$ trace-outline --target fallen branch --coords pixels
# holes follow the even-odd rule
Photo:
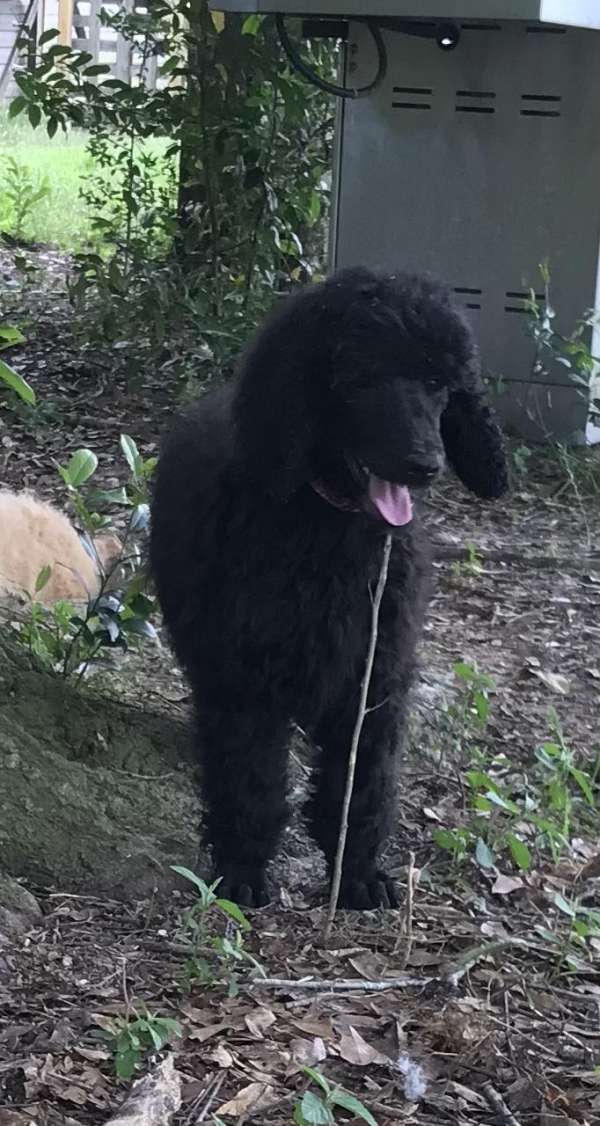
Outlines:
[[[482,1086],[482,1092],[490,1106],[496,1113],[500,1121],[507,1126],[520,1126],[519,1122],[512,1113],[501,1095],[495,1089],[489,1081],[485,1081]]]
[[[353,734],[349,757],[346,785],[343,802],[338,842],[334,866],[328,912],[323,935],[324,944],[328,944],[338,904],[349,821],[349,813],[352,796],[360,738],[367,712],[367,703],[377,643],[380,607],[387,580],[388,569],[393,537],[388,533],[385,542],[376,590],[372,602],[371,629],[368,649],[361,689],[358,712]]]
[[[293,991],[328,992],[379,992],[391,989],[398,989],[414,987],[422,987],[430,983],[441,980],[436,977],[412,977],[405,974],[397,977],[375,981],[360,979],[339,979],[330,981],[317,979],[296,980],[280,978],[256,978],[245,984],[245,988],[269,988]]]
[[[558,570],[570,573],[600,570],[600,556],[596,553],[577,556],[529,555],[508,550],[487,550],[477,548],[477,554],[483,566],[487,563],[504,563],[539,570]],[[434,560],[441,562],[452,561],[470,561],[471,553],[467,547],[433,543]]]
[[[457,960],[448,966],[443,976],[443,980],[447,981],[452,987],[456,987],[461,979],[481,960],[499,951],[512,946],[531,949],[531,944],[517,937],[507,937],[468,948]]]
[[[153,1071],[136,1081],[117,1115],[107,1121],[106,1126],[168,1126],[174,1114],[179,1110],[182,1101],[180,1077],[174,1066],[172,1054],[168,1054]]]

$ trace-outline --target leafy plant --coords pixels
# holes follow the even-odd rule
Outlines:
[[[457,866],[472,856],[482,869],[492,869],[499,863],[508,861],[521,871],[531,870],[535,853],[549,852],[555,861],[569,847],[574,821],[581,827],[594,828],[597,823],[597,796],[600,759],[591,773],[579,764],[574,753],[567,744],[555,709],[550,709],[548,718],[552,739],[536,749],[532,763],[522,771],[515,768],[503,753],[491,755],[481,746],[480,738],[489,718],[491,679],[471,665],[461,663],[453,670],[463,683],[463,691],[448,712],[455,753],[469,758],[469,767],[461,772],[461,785],[467,806],[467,816],[463,825],[435,828],[433,837],[438,846],[450,854]]]
[[[483,569],[483,560],[473,543],[468,543],[467,548],[468,556],[467,560],[453,562],[451,570],[453,575],[458,578],[476,578],[480,576]]]
[[[579,320],[570,334],[566,336],[555,328],[556,313],[551,302],[551,277],[549,263],[540,264],[540,272],[544,289],[544,296],[540,301],[533,288],[525,305],[528,312],[528,329],[536,344],[536,356],[533,370],[538,375],[547,374],[547,363],[560,364],[568,373],[571,380],[590,405],[592,416],[598,417],[600,413],[600,399],[594,396],[594,379],[599,359],[592,354],[588,341],[592,329],[597,322],[596,310],[587,311]]]
[[[532,450],[527,446],[522,444],[512,449],[512,457],[514,466],[517,473],[520,477],[524,477],[528,471],[530,459],[532,455]]]
[[[35,393],[28,383],[7,363],[0,356],[0,380],[24,402],[34,406],[36,400]],[[11,325],[0,323],[0,352],[5,350],[17,344],[25,342],[25,338],[18,328]]]
[[[138,1015],[118,1017],[102,1023],[103,1036],[107,1039],[114,1058],[116,1075],[123,1080],[130,1080],[144,1059],[145,1054],[149,1051],[159,1051],[173,1039],[182,1037],[182,1028],[177,1020],[148,1012]]]
[[[536,933],[552,947],[556,960],[556,971],[560,972],[564,966],[568,972],[593,972],[595,950],[591,943],[597,943],[600,938],[600,911],[583,906],[577,899],[570,900],[557,891],[553,898],[553,904],[558,912],[556,929],[552,930],[540,924],[536,925]]]
[[[329,195],[334,113],[330,100],[287,67],[271,20],[210,12],[207,0],[150,0],[145,11],[102,13],[101,20],[135,46],[140,62],[137,81],[130,84],[114,78],[88,54],[56,43],[57,31],[46,32],[37,44],[27,41],[37,65],[16,77],[20,92],[9,108],[12,116],[26,114],[34,128],[44,121],[50,135],[71,125],[88,127],[95,171],[83,187],[96,237],[96,248],[79,258],[69,287],[83,336],[99,338],[117,350],[131,378],[139,379],[149,364],[174,359],[170,372],[186,379],[196,362],[184,362],[185,346],[170,356],[166,342],[182,336],[189,346],[200,338],[215,367],[227,367],[242,338],[276,293],[319,272],[322,266]],[[317,40],[306,48],[326,76],[335,73],[335,47]],[[144,79],[152,59],[159,63],[160,79],[157,89],[147,89]]]
[[[237,995],[239,974],[245,963],[264,975],[264,970],[255,957],[246,949],[244,936],[250,929],[250,923],[237,904],[216,894],[220,878],[209,885],[189,869],[174,865],[172,870],[194,885],[198,895],[196,902],[182,915],[180,936],[188,950],[188,956],[184,965],[182,977],[184,985],[188,989],[195,983],[212,986],[226,982],[229,997]],[[217,916],[224,916],[227,924],[224,933],[212,934],[211,925]]]
[[[27,221],[39,202],[50,195],[50,185],[47,177],[34,176],[29,167],[19,162],[12,156],[5,156],[4,161],[4,173],[0,186],[0,190],[8,207],[10,230],[16,239],[22,239],[24,234]]]
[[[300,1102],[295,1105],[293,1118],[297,1126],[335,1126],[335,1112],[338,1108],[351,1114],[353,1118],[361,1120],[371,1126],[377,1126],[376,1121],[371,1113],[357,1097],[341,1087],[331,1084],[321,1072],[311,1067],[306,1067],[302,1069],[318,1090],[308,1089],[304,1094]]]

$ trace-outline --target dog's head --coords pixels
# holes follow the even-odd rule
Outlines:
[[[467,323],[444,287],[427,278],[410,275],[377,275],[363,269],[344,271],[286,300],[259,335],[242,366],[234,410],[245,463],[271,493],[284,500],[308,482],[339,508],[363,509],[394,525],[410,520],[409,488],[430,484],[443,468],[444,456],[470,490],[485,498],[498,497],[507,489],[507,470],[499,429],[486,402],[474,340]]]

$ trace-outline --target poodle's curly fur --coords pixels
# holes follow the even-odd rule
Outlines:
[[[207,831],[223,893],[250,906],[267,902],[266,864],[273,856],[286,819],[286,772],[291,720],[296,721],[320,747],[308,813],[309,824],[331,867],[335,851],[348,757],[369,638],[372,589],[377,579],[386,533],[394,531],[388,582],[382,602],[378,645],[351,809],[341,900],[347,908],[367,908],[397,904],[396,886],[380,865],[380,854],[393,822],[396,762],[405,722],[407,695],[429,587],[428,551],[417,515],[411,516],[409,491],[433,480],[446,458],[468,488],[486,499],[501,496],[508,484],[500,433],[485,399],[471,329],[442,286],[422,276],[376,274],[356,268],[286,298],[256,338],[232,383],[207,393],[174,427],[160,458],[153,507],[151,557],[162,607],[175,650],[193,687],[207,811]]]

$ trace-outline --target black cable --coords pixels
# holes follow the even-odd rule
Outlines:
[[[368,84],[362,87],[354,88],[339,86],[321,78],[303,59],[298,50],[289,38],[285,24],[284,15],[276,14],[276,24],[281,44],[292,67],[298,71],[310,82],[323,91],[336,97],[354,99],[367,96],[373,92],[384,80],[387,72],[387,52],[380,28],[374,21],[367,19],[360,22],[365,22],[371,34],[377,50],[378,60],[378,68],[374,79]]]

